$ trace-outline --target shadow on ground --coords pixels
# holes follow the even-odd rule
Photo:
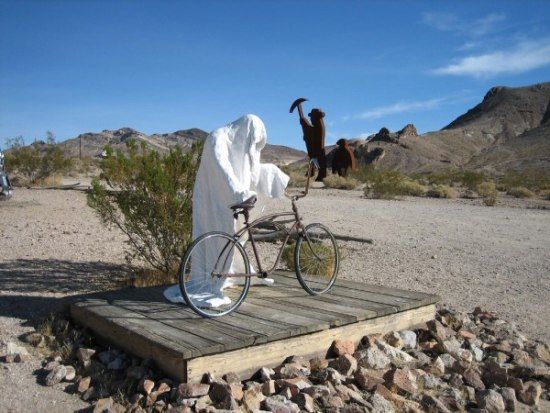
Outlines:
[[[43,260],[37,259],[19,259],[0,263],[0,316],[7,317],[15,317],[32,322],[62,308],[65,301],[60,295],[77,295],[120,288],[128,278],[131,273],[131,269],[123,265],[99,262],[80,262],[50,259]]]

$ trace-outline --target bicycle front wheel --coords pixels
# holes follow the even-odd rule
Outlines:
[[[204,317],[214,317],[226,315],[238,308],[244,299],[248,291],[250,283],[250,267],[247,255],[241,244],[229,234],[221,232],[210,232],[198,237],[189,247],[182,260],[179,271],[179,284],[182,295],[187,303],[195,312]]]
[[[332,233],[323,225],[318,223],[314,223],[306,226],[302,235],[298,238],[295,251],[295,269],[298,280],[304,289],[311,295],[317,295],[327,292],[333,285],[337,277],[339,268],[339,256],[336,241]]]

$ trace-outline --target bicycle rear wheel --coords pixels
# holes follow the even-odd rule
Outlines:
[[[295,271],[298,279],[303,288],[311,295],[316,295],[324,293],[332,287],[337,277],[339,268],[339,256],[336,241],[332,233],[323,225],[318,223],[314,223],[305,227],[303,235],[298,238],[295,251]]]
[[[204,317],[216,317],[228,314],[238,308],[244,299],[248,291],[250,283],[250,267],[247,255],[241,244],[229,234],[221,232],[211,232],[202,235],[194,241],[188,249],[182,260],[179,271],[179,284],[181,292],[188,305],[197,313]]]

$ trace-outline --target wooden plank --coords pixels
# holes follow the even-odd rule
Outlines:
[[[364,336],[368,334],[385,333],[390,331],[406,329],[433,319],[435,314],[435,305],[427,306],[339,327],[255,346],[214,355],[196,358],[187,361],[187,376],[189,382],[199,381],[205,372],[210,372],[216,375],[221,375],[232,370],[244,378],[254,373],[261,366],[272,367],[277,366],[287,357],[292,355],[309,357],[317,355],[325,355],[333,340],[345,338],[357,342]]]

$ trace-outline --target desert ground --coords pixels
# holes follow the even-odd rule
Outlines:
[[[341,277],[385,285],[440,294],[444,302],[463,310],[471,310],[477,306],[496,312],[500,317],[517,323],[527,336],[550,342],[550,213],[548,201],[507,200],[494,207],[484,207],[479,200],[411,198],[400,200],[374,200],[364,198],[361,191],[342,191],[317,188],[311,191],[309,196],[298,202],[305,222],[323,222],[338,234],[372,239],[374,243],[345,242],[341,244],[346,258],[342,264]],[[106,229],[86,203],[86,194],[80,191],[18,189],[12,200],[0,204],[0,354],[4,345],[32,329],[37,320],[60,307],[64,296],[114,288],[122,284],[131,272],[124,262],[125,237],[120,232]],[[0,411],[70,411],[87,407],[78,397],[38,384],[34,371],[40,367],[40,356],[36,355],[31,362],[1,365],[0,373]],[[289,200],[266,200],[255,209],[256,214],[289,209]]]

